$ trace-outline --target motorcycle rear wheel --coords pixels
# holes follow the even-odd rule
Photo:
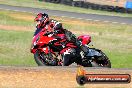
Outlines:
[[[95,58],[94,60],[95,64],[99,65],[96,67],[102,67],[111,68],[111,63],[109,59],[105,54],[105,52],[104,54],[101,50],[97,50],[98,52],[102,54],[102,56],[100,57],[95,57]]]
[[[104,55],[106,54],[101,51],[100,53],[102,53],[102,57],[106,60],[107,64],[106,63],[105,67],[111,68],[111,63],[109,59],[106,55]]]
[[[111,63],[109,59],[105,54],[105,52],[104,54],[101,50],[93,48],[95,50],[101,54],[101,56],[96,56],[86,57],[86,61],[84,58],[84,61],[81,62],[80,60],[82,66],[87,67],[102,67],[111,68]]]

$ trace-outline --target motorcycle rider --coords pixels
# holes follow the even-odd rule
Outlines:
[[[40,13],[38,14],[37,14],[36,18],[33,20],[37,22],[36,25],[36,30],[34,34],[34,37],[36,35],[44,28],[48,25],[52,28],[57,31],[58,29],[59,32],[64,30],[60,30],[64,28],[62,28],[62,24],[59,22],[53,19],[49,19],[48,14],[44,13],[42,13],[44,14]]]
[[[80,41],[77,40],[76,36],[69,31],[65,29],[63,29],[62,25],[63,24],[58,21],[53,19],[49,19],[49,18],[48,14],[44,13],[38,13],[35,19],[33,20],[37,22],[36,26],[36,30],[34,34],[34,36],[38,34],[42,29],[43,31],[43,28],[47,28],[47,30],[49,25],[52,29],[52,32],[49,32],[49,34],[52,33],[52,35],[55,35],[59,33],[65,34],[65,35],[67,39],[67,41],[72,41],[76,45],[82,49],[83,49],[86,54],[88,51],[89,50],[85,49],[83,45],[81,45]],[[62,54],[63,58],[63,65],[66,66],[67,66],[73,63],[74,61],[74,59],[71,59],[77,56],[75,55],[79,55],[81,54],[77,54],[77,50],[73,48],[70,49],[68,49]],[[72,61],[69,61],[70,60]],[[54,61],[53,62],[54,64]],[[70,62],[72,63],[69,63]]]

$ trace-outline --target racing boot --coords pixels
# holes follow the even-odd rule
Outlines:
[[[76,44],[78,48],[79,47],[84,53],[86,56],[89,52],[89,48],[87,46],[83,45],[82,44],[80,40],[76,40]]]
[[[73,48],[69,48],[71,49],[67,49],[62,55],[63,61],[63,66],[68,66],[75,62],[76,54],[76,50]]]
[[[83,45],[80,46],[80,47],[82,51],[83,51],[85,56],[89,53],[89,48],[87,46]]]

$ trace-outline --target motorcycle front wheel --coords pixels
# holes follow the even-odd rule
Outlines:
[[[55,59],[51,61],[52,60],[48,60],[52,57],[48,54],[46,54],[43,52],[36,51],[34,54],[34,57],[35,61],[38,65],[39,66],[56,66],[57,64],[57,60]],[[49,58],[49,56],[50,56],[50,57]]]

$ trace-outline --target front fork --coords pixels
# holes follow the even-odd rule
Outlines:
[[[46,60],[52,63],[52,62],[56,64],[52,64],[54,65],[61,66],[62,64],[62,57],[58,54],[60,53],[53,52],[48,45],[47,47],[43,48],[42,51],[43,52],[48,55],[48,58]]]

